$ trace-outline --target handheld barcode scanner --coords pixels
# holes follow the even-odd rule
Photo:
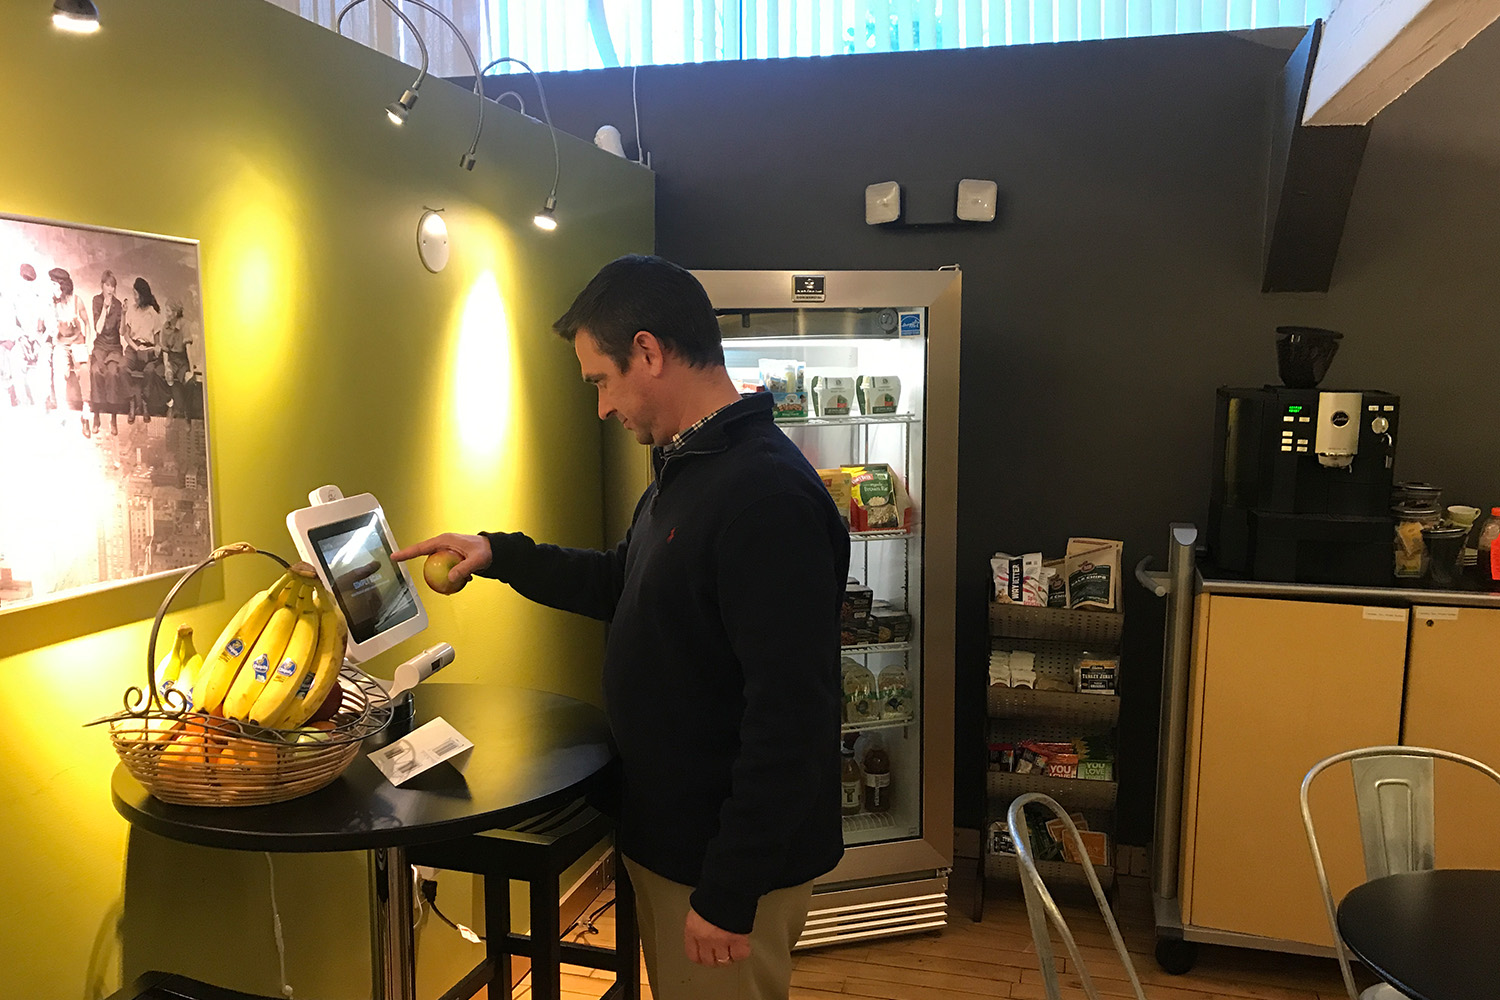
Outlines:
[[[408,569],[390,558],[398,547],[379,503],[371,493],[345,498],[337,486],[325,485],[309,493],[309,506],[288,513],[287,524],[300,557],[314,566],[319,578],[338,605],[349,631],[345,662],[362,663],[426,629],[428,618]],[[410,723],[413,703],[412,688],[455,659],[453,648],[440,642],[402,663],[386,686],[397,707],[392,726],[399,728]]]

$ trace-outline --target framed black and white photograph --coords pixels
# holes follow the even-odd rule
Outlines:
[[[200,562],[214,547],[204,395],[204,343],[197,241],[0,214],[0,612],[179,570]]]

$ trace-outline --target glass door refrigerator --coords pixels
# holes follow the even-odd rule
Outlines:
[[[843,625],[844,858],[818,885],[799,949],[943,928],[953,847],[954,629],[960,273],[944,271],[697,271],[719,315],[728,369],[745,391],[763,386],[776,394],[778,423],[814,465],[851,521],[851,562]]]

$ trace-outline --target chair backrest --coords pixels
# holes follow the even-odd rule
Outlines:
[[[1048,921],[1055,925],[1080,978],[1082,988],[1089,1000],[1099,1000],[1099,995],[1088,972],[1073,936],[1037,869],[1031,846],[1025,811],[1026,805],[1034,803],[1046,808],[1063,822],[1066,836],[1076,850],[1119,957],[1132,985],[1137,1000],[1145,1000],[1136,972],[1098,878],[1076,826],[1065,810],[1053,799],[1039,793],[1026,793],[1012,801],[1007,814],[1007,823],[1016,851],[1029,922],[1048,1000],[1060,1000],[1061,995]]]
[[[1315,778],[1334,765],[1347,761],[1351,764],[1367,879],[1435,868],[1436,858],[1434,827],[1434,761],[1445,760],[1477,770],[1500,785],[1500,773],[1478,761],[1449,751],[1409,746],[1377,746],[1341,752],[1316,763],[1303,779],[1300,794],[1302,817],[1343,977],[1350,1000],[1359,1000],[1348,957],[1337,926],[1336,905],[1315,834],[1308,796]]]

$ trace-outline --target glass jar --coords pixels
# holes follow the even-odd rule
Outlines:
[[[1441,507],[1435,502],[1415,500],[1408,500],[1392,506],[1391,511],[1395,521],[1393,549],[1394,553],[1394,574],[1397,578],[1418,579],[1427,574],[1429,566],[1428,550],[1423,538],[1423,528],[1438,527],[1441,521]]]

